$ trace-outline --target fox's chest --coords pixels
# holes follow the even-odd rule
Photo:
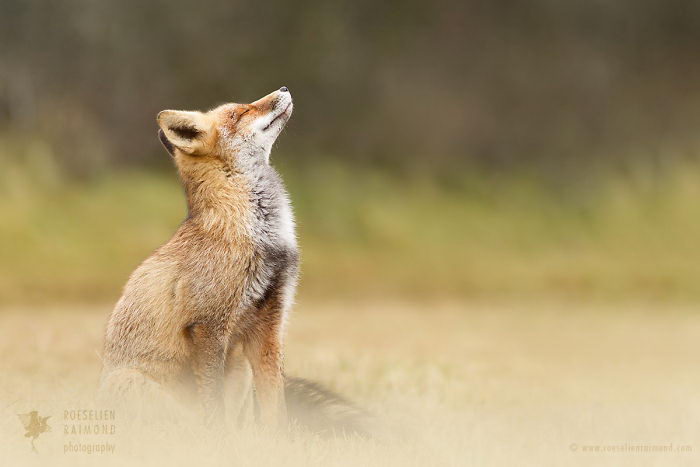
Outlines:
[[[297,246],[295,227],[295,222],[291,205],[285,192],[277,190],[260,190],[255,192],[251,198],[252,211],[251,222],[251,240],[258,245],[264,245],[265,248],[272,247],[280,249],[287,249],[296,250]]]
[[[276,237],[280,243],[280,246],[292,249],[297,249],[297,242],[295,228],[295,221],[291,207],[289,203],[285,202],[280,205],[277,218],[275,224],[272,226],[275,232]]]
[[[258,214],[251,227],[235,235],[206,239],[200,238],[190,251],[189,260],[182,271],[186,278],[188,294],[196,304],[195,308],[205,310],[240,310],[255,306],[270,295],[270,290],[279,287],[282,282],[287,283],[295,282],[298,269],[298,253],[292,211],[288,205],[268,206],[265,211]]]
[[[235,310],[247,309],[260,303],[270,296],[270,291],[286,284],[295,283],[298,269],[298,253],[293,212],[286,192],[279,178],[271,171],[267,171],[259,177],[250,177],[245,201],[240,203],[235,222],[227,223],[225,235],[213,235],[208,241],[196,242],[195,252],[190,256],[194,267],[186,268],[197,273],[190,276],[198,305],[206,309]],[[218,306],[212,307],[213,302]]]
[[[277,245],[249,244],[243,247],[239,245],[228,248],[222,248],[217,251],[200,251],[186,267],[182,268],[183,274],[178,282],[184,286],[183,290],[192,308],[207,314],[214,312],[237,319],[238,312],[260,306],[271,293],[284,284],[296,282],[298,266],[298,254],[296,248]]]

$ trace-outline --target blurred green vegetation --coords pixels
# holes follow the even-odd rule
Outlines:
[[[700,195],[698,128],[700,124],[700,1],[686,0],[551,1],[327,1],[209,2],[124,0],[120,2],[3,0],[0,27],[0,302],[114,299],[132,268],[172,234],[184,214],[184,199],[156,137],[155,113],[166,108],[203,110],[226,101],[249,102],[281,86],[290,86],[296,110],[272,157],[281,164],[296,207],[304,261],[301,294],[331,297],[503,297],[572,295],[589,297],[700,298],[700,254],[694,244],[700,229],[695,207]]]
[[[567,296],[611,298],[700,299],[700,216],[696,215],[700,192],[700,167],[692,161],[662,169],[640,170],[592,180],[586,190],[548,186],[535,177],[523,174],[499,175],[465,171],[441,178],[422,174],[350,167],[330,162],[297,167],[287,154],[276,155],[294,202],[303,254],[301,296],[357,299],[379,296],[412,298],[545,297]],[[24,156],[6,165],[0,174],[0,303],[115,299],[131,270],[174,232],[185,213],[184,199],[175,172],[116,171],[79,181],[64,176],[45,145],[26,145]]]

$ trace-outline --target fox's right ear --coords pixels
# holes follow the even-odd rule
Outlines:
[[[212,121],[209,116],[200,112],[165,110],[159,113],[157,117],[157,122],[165,137],[173,146],[190,155],[200,155],[205,154],[210,151],[214,138],[214,126]]]

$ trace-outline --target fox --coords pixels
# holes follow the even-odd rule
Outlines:
[[[174,162],[185,193],[188,214],[170,240],[156,250],[132,272],[109,318],[104,335],[103,365],[98,392],[102,399],[126,399],[146,387],[171,394],[189,393],[202,411],[206,425],[223,425],[226,408],[242,415],[253,392],[257,420],[268,427],[283,427],[293,419],[316,430],[366,433],[364,411],[334,392],[305,379],[286,376],[283,369],[284,340],[286,325],[298,282],[300,257],[291,202],[281,178],[270,162],[271,149],[292,115],[293,101],[289,89],[285,86],[249,104],[227,103],[205,112],[166,110],[157,113],[158,138]]]

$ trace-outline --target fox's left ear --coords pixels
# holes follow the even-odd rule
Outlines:
[[[161,129],[170,143],[185,153],[192,155],[202,155],[209,152],[214,139],[214,135],[215,131],[212,119],[207,115],[200,112],[165,110],[159,113],[157,117],[158,124]]]

